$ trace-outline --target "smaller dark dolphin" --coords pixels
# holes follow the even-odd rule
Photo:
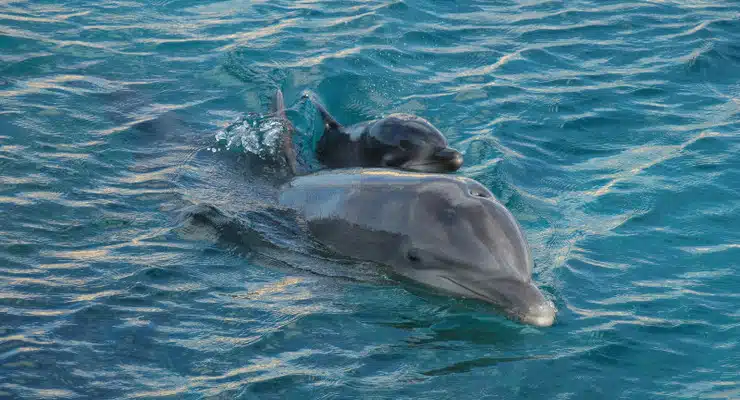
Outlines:
[[[330,168],[363,167],[386,167],[421,172],[452,172],[457,170],[463,165],[463,157],[461,153],[450,147],[444,135],[428,121],[420,117],[408,114],[393,114],[381,119],[368,121],[345,127],[335,120],[313,95],[305,94],[311,100],[321,114],[324,124],[324,131],[316,150],[318,161]]]

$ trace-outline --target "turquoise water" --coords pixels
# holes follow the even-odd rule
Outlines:
[[[0,4],[0,398],[386,398],[390,399],[567,398],[740,398],[740,277],[740,3],[720,0],[610,1],[308,1],[9,1]],[[261,187],[245,164],[249,153],[269,154],[271,122],[263,117],[274,85],[282,85],[304,157],[321,130],[314,108],[299,99],[304,90],[313,90],[341,122],[352,123],[399,111],[412,112],[431,120],[466,157],[461,174],[480,180],[507,204],[525,228],[536,262],[534,278],[560,310],[556,326],[540,329],[518,325],[478,303],[425,293],[390,280],[368,265],[342,265],[315,256],[299,239],[259,212]],[[219,207],[233,224],[262,221],[271,242],[294,251],[291,256],[265,257],[220,239],[210,227],[191,223],[182,212],[195,203]]]

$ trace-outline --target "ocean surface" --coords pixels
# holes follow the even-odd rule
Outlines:
[[[740,2],[723,0],[610,1],[606,0],[378,1],[0,0],[0,399],[134,398],[289,399],[571,399],[740,398]],[[275,154],[276,122],[266,115],[274,88],[284,91],[299,150],[308,167],[322,127],[314,106],[300,98],[305,91],[314,92],[341,123],[350,124],[396,112],[411,112],[432,121],[466,157],[459,174],[484,182],[512,211],[525,230],[535,258],[534,279],[559,310],[555,326],[537,329],[512,322],[486,305],[417,290],[370,266],[323,259],[278,217],[261,212],[268,186],[252,167]],[[193,207],[210,210],[247,243],[254,228],[280,251],[268,255],[252,252],[247,244],[224,241],[219,230],[191,218]]]

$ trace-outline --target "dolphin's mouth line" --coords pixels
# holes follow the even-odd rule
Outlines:
[[[440,276],[440,277],[445,279],[454,284],[482,298],[498,304],[498,302],[494,299],[477,291],[450,278],[446,276]]]
[[[445,279],[454,284],[476,295],[493,303],[499,307],[501,307],[505,309],[507,313],[523,321],[524,315],[516,308],[512,308],[507,306],[500,301],[490,296],[482,294],[482,293],[467,286],[458,282],[453,279],[446,276],[439,276]]]

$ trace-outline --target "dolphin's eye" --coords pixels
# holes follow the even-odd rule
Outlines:
[[[409,261],[416,263],[421,261],[421,259],[419,255],[418,250],[414,249],[410,249],[407,253],[407,257]]]

